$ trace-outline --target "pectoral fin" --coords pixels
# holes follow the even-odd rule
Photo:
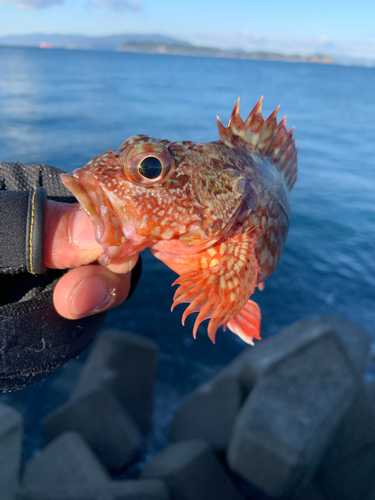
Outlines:
[[[181,285],[175,293],[172,309],[177,305],[186,302],[190,304],[184,312],[182,319],[183,325],[189,313],[198,312],[193,331],[194,338],[199,325],[203,320],[209,318],[208,335],[214,343],[217,329],[222,325],[226,326],[228,322],[237,321],[237,316],[244,307],[255,288],[260,269],[254,251],[257,242],[260,234],[260,228],[256,227],[247,233],[231,237],[206,251],[202,260],[206,263],[207,268],[182,274],[173,284]],[[259,338],[260,326],[256,327],[255,319],[250,330],[241,336],[247,335],[247,343],[252,337]],[[260,313],[257,317],[260,324]],[[245,321],[239,317],[243,325]]]

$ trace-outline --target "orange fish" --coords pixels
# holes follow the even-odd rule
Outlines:
[[[84,167],[62,176],[63,183],[74,195],[86,211],[94,224],[97,240],[103,247],[105,256],[100,263],[116,262],[148,247],[155,256],[180,275],[174,284],[180,285],[175,294],[172,309],[179,303],[190,303],[183,314],[182,323],[190,313],[198,312],[193,331],[194,338],[201,322],[209,317],[208,334],[214,343],[216,330],[223,324],[246,342],[252,344],[254,338],[260,339],[260,308],[250,298],[256,286],[261,287],[277,266],[286,239],[290,221],[290,192],[297,179],[297,150],[292,136],[294,128],[287,132],[285,117],[278,125],[276,117],[279,107],[264,121],[261,110],[262,97],[244,122],[240,117],[238,100],[231,115],[228,127],[224,127],[218,117],[220,140],[208,143],[178,142],[157,139],[143,135],[131,136],[115,153],[111,150],[93,159]]]

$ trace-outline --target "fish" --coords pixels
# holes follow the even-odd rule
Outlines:
[[[288,132],[286,126],[286,116],[277,124],[279,105],[265,121],[262,114],[262,96],[244,122],[240,116],[238,98],[226,128],[217,116],[219,140],[205,143],[186,141],[171,142],[140,134],[128,138],[115,153],[112,149],[94,158],[81,168],[61,175],[62,181],[86,211],[94,226],[97,241],[103,248],[103,255],[98,262],[104,265],[122,260],[146,248],[179,275],[173,284],[179,286],[174,295],[172,309],[180,303],[188,303],[182,317],[182,324],[190,313],[198,313],[193,328],[194,339],[201,321],[209,319],[207,330],[209,338],[215,343],[216,332],[220,326],[227,327],[247,344],[254,344],[254,339],[260,339],[261,315],[259,306],[250,299],[256,288],[262,288],[277,266],[285,243],[290,223],[290,193],[297,179],[297,150],[293,136],[294,127]]]

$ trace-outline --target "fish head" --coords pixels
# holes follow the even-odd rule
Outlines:
[[[62,181],[78,200],[93,222],[97,241],[103,246],[107,260],[121,260],[147,247],[153,247],[162,252],[173,254],[191,254],[200,252],[219,240],[232,225],[239,210],[244,196],[244,179],[238,172],[220,163],[210,147],[210,143],[202,145],[187,142],[175,143],[138,134],[124,142],[117,152],[109,151],[89,161],[87,165],[68,174],[62,174]]]

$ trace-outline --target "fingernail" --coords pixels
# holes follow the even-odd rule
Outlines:
[[[77,285],[72,294],[70,300],[70,310],[75,317],[84,317],[99,312],[105,308],[107,308],[114,299],[116,294],[114,289],[110,290],[105,286],[105,284],[101,278],[97,276],[88,276]]]
[[[81,209],[74,212],[71,216],[70,229],[71,227],[71,239],[76,246],[83,249],[95,248],[98,244],[95,238],[94,228],[85,211]]]

